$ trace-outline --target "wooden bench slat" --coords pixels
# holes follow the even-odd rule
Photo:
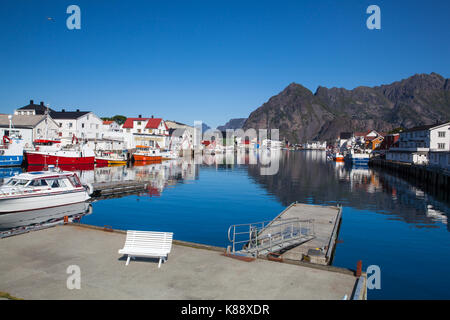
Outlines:
[[[162,232],[140,231],[128,230],[124,246],[123,248],[119,250],[119,253],[128,255],[128,259],[126,265],[128,265],[131,256],[154,257],[159,257],[160,259],[158,267],[160,267],[161,261],[167,257],[171,250],[173,237],[173,232]]]

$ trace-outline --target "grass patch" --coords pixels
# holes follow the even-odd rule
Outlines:
[[[12,296],[8,293],[0,291],[0,298],[5,298],[11,300],[23,300],[23,299]]]

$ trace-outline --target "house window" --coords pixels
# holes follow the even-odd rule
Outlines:
[[[445,149],[445,143],[438,143],[438,149]]]
[[[444,131],[439,131],[438,133],[438,137],[441,138],[445,138],[446,134],[446,132]]]
[[[126,132],[129,133],[130,133],[130,129],[126,129]]]
[[[82,123],[81,127],[84,128],[84,123]]]
[[[139,121],[138,120],[137,125],[141,125],[141,121]]]
[[[73,124],[71,123],[68,124],[69,128],[72,128]]]
[[[141,129],[137,129],[137,132],[140,133],[141,133]]]

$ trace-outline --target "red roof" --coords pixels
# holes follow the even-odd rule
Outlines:
[[[133,128],[134,121],[147,121],[147,123],[145,127],[147,129],[157,129],[163,119],[161,118],[127,118],[125,122],[122,127],[123,128]],[[168,130],[170,130],[169,129],[165,123],[164,121],[165,129]]]
[[[150,118],[127,118],[125,122],[122,127],[123,128],[133,128],[134,121],[146,121]]]
[[[112,124],[114,121],[103,121],[103,124],[106,125]]]
[[[147,124],[145,128],[152,129],[157,129],[159,126],[162,120],[161,118],[149,118]]]

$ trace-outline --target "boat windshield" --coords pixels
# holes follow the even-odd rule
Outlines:
[[[14,178],[10,180],[4,185],[11,186],[24,186],[30,181],[28,180],[22,179],[18,179]]]

